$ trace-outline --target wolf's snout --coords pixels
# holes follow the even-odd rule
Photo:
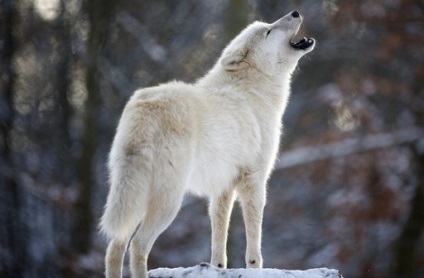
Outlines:
[[[286,15],[275,22],[272,25],[278,28],[282,28],[284,30],[292,30],[296,29],[297,30],[302,20],[302,16],[300,14],[297,10],[294,10]]]
[[[300,16],[300,15],[298,11],[296,10],[292,12],[291,11],[291,16],[295,18],[301,17]]]

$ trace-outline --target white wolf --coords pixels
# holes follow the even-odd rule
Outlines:
[[[154,242],[175,217],[180,207],[184,194],[188,192],[209,197],[210,201],[209,210],[212,228],[211,264],[225,269],[227,261],[226,252],[227,231],[234,200],[238,197],[241,203],[246,230],[247,245],[246,252],[246,267],[262,268],[261,241],[261,225],[266,196],[266,183],[272,169],[278,149],[281,132],[281,119],[289,97],[290,79],[299,59],[314,48],[315,40],[304,38],[295,43],[293,39],[301,24],[302,18],[296,10],[273,23],[255,22],[242,31],[224,50],[216,65],[202,78],[193,84],[174,82],[136,91],[127,104],[121,117],[110,153],[109,164],[111,186],[101,224],[101,231],[111,239],[106,256],[106,277],[121,277],[124,254],[131,236],[130,253],[130,266],[132,277],[147,277],[147,258]]]

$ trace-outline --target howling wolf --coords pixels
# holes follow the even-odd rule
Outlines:
[[[156,239],[170,224],[178,212],[185,192],[208,197],[210,201],[209,210],[212,228],[211,264],[225,269],[227,263],[226,246],[230,214],[236,197],[240,201],[245,222],[247,243],[246,254],[246,266],[252,268],[262,268],[261,241],[261,227],[266,195],[266,183],[272,169],[278,149],[281,132],[281,119],[286,107],[290,92],[290,79],[299,59],[314,48],[315,40],[310,38],[293,40],[303,20],[299,12],[293,11],[273,23],[253,22],[230,42],[213,68],[203,77],[193,84],[171,82],[154,87],[137,90],[126,105],[118,126],[109,157],[110,189],[101,223],[101,230],[111,241],[107,249],[106,260],[106,278],[121,277],[124,253],[131,238],[130,251],[130,265],[132,276],[147,278],[147,257]]]

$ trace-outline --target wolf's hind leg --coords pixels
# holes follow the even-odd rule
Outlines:
[[[181,203],[182,203],[183,191],[173,193],[169,192],[163,194],[163,192],[158,192],[152,195],[152,197],[149,202],[149,206],[147,211],[138,231],[137,232],[131,242],[130,249],[130,261],[131,273],[133,278],[147,278],[147,262],[148,256],[156,239],[170,224],[178,213]]]
[[[109,243],[107,250],[105,266],[106,264],[106,278],[121,278],[122,276],[122,271],[123,261],[126,249],[126,241],[123,241],[115,239]]]
[[[229,225],[231,213],[233,207],[235,196],[234,188],[229,190],[218,197],[211,198],[209,206],[209,212],[211,220],[212,235],[211,260],[211,264],[217,267],[223,268],[227,268],[227,262],[226,247],[228,232]]]

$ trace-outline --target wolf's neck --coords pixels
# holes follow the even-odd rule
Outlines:
[[[267,76],[260,74],[253,74],[248,72],[237,74],[230,74],[226,72],[221,68],[213,68],[210,72],[196,82],[196,85],[200,86],[208,90],[218,91],[222,90],[224,91],[229,90],[239,92],[244,95],[250,100],[271,111],[281,116],[286,108],[290,93],[290,86],[291,74],[287,73],[285,76],[281,76],[277,78]]]

